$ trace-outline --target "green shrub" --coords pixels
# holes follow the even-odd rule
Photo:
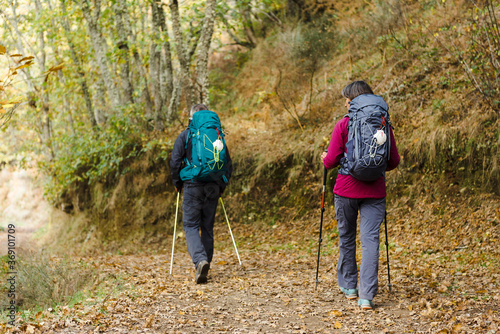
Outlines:
[[[119,116],[110,118],[105,127],[95,131],[82,132],[63,136],[59,142],[60,147],[55,160],[40,163],[40,167],[49,177],[45,189],[45,197],[54,204],[72,185],[81,184],[91,185],[129,172],[127,166],[129,162],[147,152],[159,149],[156,159],[166,160],[171,146],[170,142],[161,138],[150,138],[147,133],[143,131],[144,118],[137,113],[130,111]]]
[[[299,33],[295,39],[291,56],[307,73],[312,73],[318,70],[323,61],[328,60],[335,48],[337,42],[334,21],[327,17],[323,17],[306,25],[302,28],[299,27]]]

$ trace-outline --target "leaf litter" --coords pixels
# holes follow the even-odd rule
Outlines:
[[[240,267],[225,224],[215,226],[216,248],[207,284],[199,285],[194,284],[194,267],[186,250],[184,238],[176,242],[173,275],[169,275],[170,257],[169,246],[160,254],[111,255],[77,258],[97,268],[100,274],[90,293],[92,297],[83,302],[42,312],[37,321],[19,322],[17,329],[4,327],[8,333],[24,332],[37,333],[198,333],[202,332],[267,333],[393,333],[416,332],[443,333],[495,333],[499,331],[500,271],[498,246],[500,213],[496,196],[484,195],[480,200],[481,206],[467,206],[466,199],[449,202],[439,215],[428,214],[441,204],[425,199],[417,206],[409,206],[402,196],[389,212],[389,237],[392,292],[388,292],[387,269],[383,232],[380,241],[379,291],[374,301],[374,311],[360,311],[355,300],[346,300],[337,287],[335,265],[338,257],[334,213],[329,212],[326,216],[318,285],[315,292],[315,281],[318,229],[316,214],[305,215],[300,221],[269,225],[264,223],[236,224],[232,226],[244,268]],[[112,286],[104,295],[97,294],[104,282]],[[123,283],[119,290],[112,287],[118,277]]]

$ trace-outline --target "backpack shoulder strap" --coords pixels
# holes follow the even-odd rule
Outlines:
[[[192,133],[191,127],[191,123],[187,128],[187,133],[185,145],[185,150],[187,149],[188,143],[191,137],[191,131]]]

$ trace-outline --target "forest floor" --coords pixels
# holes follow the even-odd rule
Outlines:
[[[302,223],[268,225],[257,222],[232,226],[244,268],[239,266],[226,225],[218,223],[215,228],[216,248],[207,284],[198,285],[194,283],[194,269],[187,252],[182,234],[177,238],[173,269],[173,275],[169,275],[170,259],[170,247],[160,252],[144,252],[127,255],[107,254],[73,259],[92,265],[97,274],[93,286],[88,288],[79,300],[47,310],[42,310],[21,322],[18,329],[9,328],[6,332],[49,333],[214,333],[223,332],[246,333],[359,333],[403,333],[407,332],[434,333],[497,333],[500,329],[499,303],[500,299],[498,255],[498,228],[482,229],[491,237],[481,241],[480,247],[473,244],[446,247],[450,242],[441,237],[434,239],[427,233],[412,233],[405,230],[405,221],[411,221],[421,214],[416,212],[390,225],[390,257],[392,292],[388,288],[383,229],[381,235],[379,279],[379,292],[374,301],[374,311],[361,311],[355,301],[346,300],[337,287],[335,266],[338,256],[336,230],[330,214],[326,214],[320,269],[320,281],[315,292],[316,261],[319,223],[306,228]],[[469,229],[466,234],[475,235]]]
[[[243,265],[240,269],[227,227],[220,212],[216,216],[216,249],[207,284],[199,285],[194,284],[194,268],[187,253],[184,236],[178,229],[172,275],[169,275],[171,244],[161,247],[145,244],[143,249],[131,249],[123,255],[118,249],[71,256],[49,254],[48,263],[61,263],[64,259],[75,265],[84,265],[90,272],[86,288],[57,306],[18,311],[15,329],[0,323],[0,333],[87,333],[92,332],[115,333],[322,333],[402,333],[409,332],[432,333],[496,333],[500,331],[500,251],[498,244],[500,237],[500,201],[497,195],[468,192],[450,184],[447,195],[437,196],[432,190],[418,196],[402,194],[391,200],[388,215],[390,262],[392,290],[388,286],[384,225],[381,226],[379,279],[379,291],[374,300],[374,311],[361,311],[355,301],[345,299],[338,289],[335,268],[338,257],[338,233],[330,193],[327,197],[318,285],[315,291],[315,281],[319,227],[319,211],[312,208],[300,217],[294,212],[279,212],[290,215],[277,222],[253,221],[247,217],[245,222],[231,223]],[[27,212],[47,211],[38,205],[32,209],[27,203],[24,211],[18,211],[24,216],[15,218],[41,227]],[[18,198],[9,190],[3,198]],[[358,235],[358,265],[362,259]],[[238,198],[229,195],[225,198],[228,203]],[[32,237],[36,229],[26,227]],[[22,189],[10,183],[8,189]],[[26,238],[24,244],[35,244]],[[34,199],[28,203],[43,202]]]

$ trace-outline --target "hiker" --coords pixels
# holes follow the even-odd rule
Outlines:
[[[345,106],[348,110],[348,115],[337,122],[333,130],[327,153],[323,153],[321,157],[325,167],[329,169],[339,166],[338,175],[333,189],[335,209],[339,234],[339,258],[337,268],[338,284],[347,299],[356,299],[358,295],[358,273],[356,261],[356,233],[358,210],[360,214],[360,235],[362,251],[362,258],[359,276],[359,296],[358,305],[363,309],[373,309],[373,301],[378,289],[379,233],[380,226],[383,221],[386,208],[386,195],[385,172],[397,167],[400,160],[389,119],[388,106],[381,96],[374,95],[369,85],[363,81],[355,81],[345,87],[341,93],[345,99]],[[370,162],[366,159],[357,164],[353,162],[361,152],[370,152],[370,155],[380,149],[382,156],[375,157],[371,169],[363,169],[364,164]],[[355,133],[360,137],[360,133],[369,133],[369,140],[356,141],[353,137]],[[362,121],[362,115],[370,115],[370,121]]]
[[[214,240],[213,229],[217,203],[229,181],[232,171],[232,163],[225,142],[219,118],[215,112],[209,111],[207,106],[202,104],[195,104],[190,111],[189,126],[179,135],[174,144],[170,164],[172,181],[179,193],[184,187],[183,200],[183,226],[188,250],[196,269],[195,280],[197,284],[206,283],[214,248]]]

